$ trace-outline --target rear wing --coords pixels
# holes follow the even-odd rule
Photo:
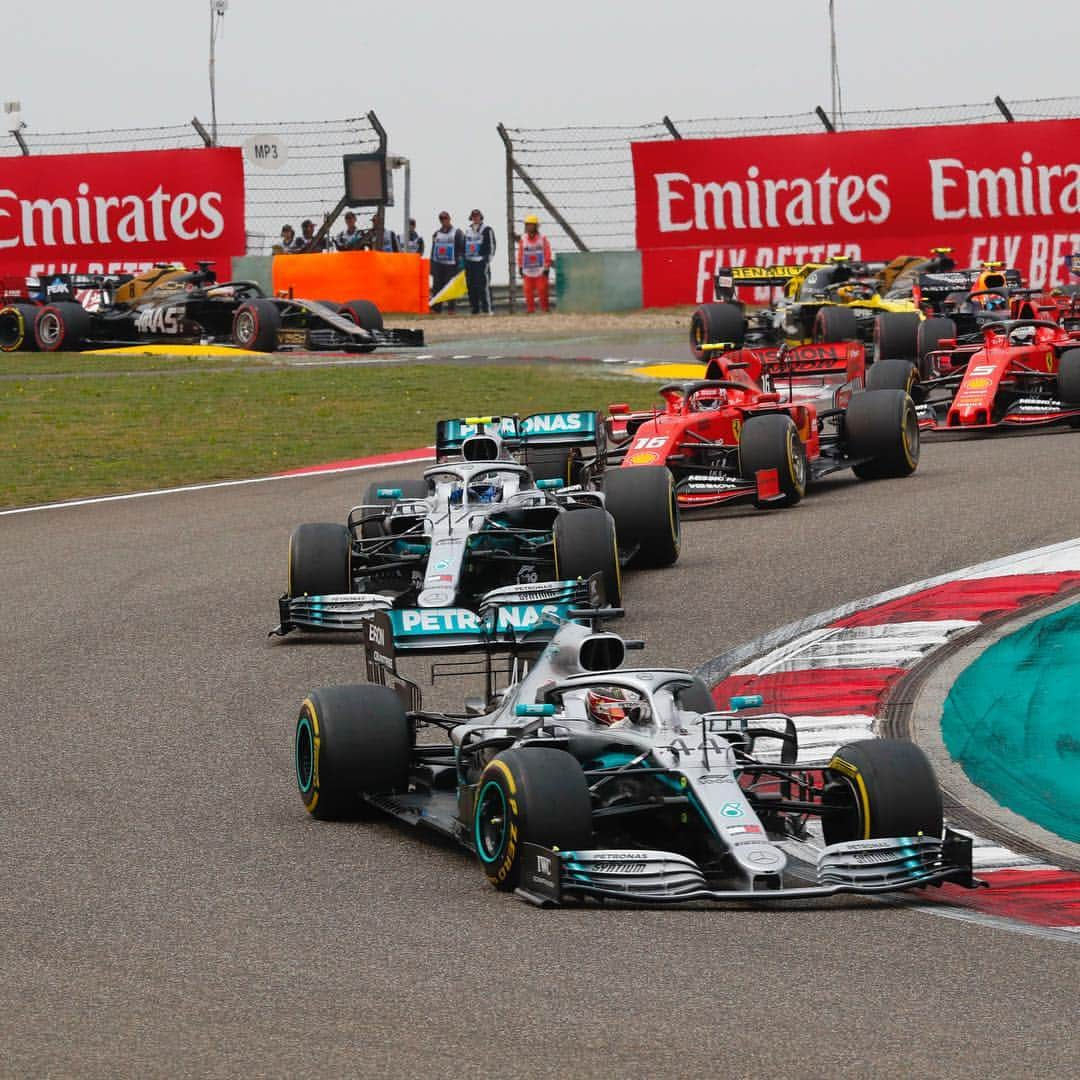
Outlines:
[[[505,416],[470,417],[439,420],[436,427],[436,458],[441,461],[460,452],[464,439],[479,434],[497,435],[507,449],[512,451],[526,449],[530,446],[589,447],[598,445],[601,429],[596,411],[540,412],[523,417],[515,415]]]
[[[918,285],[922,299],[938,300],[956,292],[968,293],[979,288],[979,278],[987,271],[979,269],[919,274]],[[1014,268],[997,271],[1001,278],[1001,285],[983,283],[986,288],[1019,289],[1023,285],[1021,272]]]
[[[91,290],[110,292],[120,285],[132,279],[132,275],[128,274],[105,275],[101,274],[78,274],[63,273],[51,275],[31,276],[26,277],[26,293],[31,298],[45,303],[66,302],[77,302],[79,293]]]
[[[824,264],[787,265],[761,267],[751,266],[717,268],[714,279],[714,291],[716,300],[723,301],[732,299],[737,288],[758,287],[784,287],[793,279],[803,275]]]
[[[762,375],[769,375],[775,380],[782,377],[819,376],[827,374],[844,373],[849,380],[862,375],[865,369],[865,346],[860,342],[846,341],[830,343],[810,343],[796,346],[744,347],[738,350],[727,349],[726,352],[737,351],[740,357],[751,362],[739,365],[750,370],[751,378],[758,379]],[[705,378],[709,380],[733,378],[728,368],[732,364],[712,358],[707,366]],[[756,370],[755,363],[760,366],[760,372]]]

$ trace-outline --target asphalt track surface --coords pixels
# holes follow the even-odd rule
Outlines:
[[[298,521],[340,520],[368,482],[415,476],[416,467],[322,476],[0,517],[0,562],[5,571],[2,665],[8,720],[2,727],[0,1076],[490,1076],[551,1077],[1074,1075],[1080,1054],[1075,1010],[1080,948],[860,898],[773,908],[537,910],[491,890],[466,852],[391,822],[321,824],[308,819],[295,792],[290,747],[295,711],[308,688],[360,678],[360,649],[342,640],[266,640],[285,581],[287,535]],[[675,569],[629,576],[623,632],[650,640],[643,663],[695,665],[785,622],[893,586],[1080,534],[1080,432],[1045,432],[1018,437],[928,443],[914,478],[869,484],[837,476],[788,512],[732,511],[686,524],[683,556]],[[436,687],[427,703],[454,705],[455,687]]]

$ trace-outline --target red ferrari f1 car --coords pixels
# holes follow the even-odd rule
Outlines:
[[[1006,319],[983,326],[980,341],[960,343],[954,338],[939,340],[937,349],[927,355],[928,375],[915,382],[913,364],[894,358],[873,367],[867,385],[878,387],[907,387],[917,404],[920,427],[928,429],[973,430],[1066,423],[1080,428],[1080,330],[1069,331],[1057,322],[1043,319]]]
[[[750,499],[760,508],[790,506],[800,501],[809,483],[832,472],[850,468],[863,479],[909,476],[916,469],[919,457],[919,429],[913,401],[903,389],[863,390],[864,345],[847,341],[839,344],[743,348],[714,354],[701,381],[661,386],[663,408],[632,414],[626,405],[611,405],[607,429],[614,446],[607,456],[627,468],[664,464],[674,473],[679,504],[684,508],[704,508]]]

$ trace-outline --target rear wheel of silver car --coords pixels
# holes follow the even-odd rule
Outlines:
[[[591,796],[579,761],[563,750],[538,747],[520,747],[503,751],[488,763],[480,777],[473,806],[472,839],[476,855],[490,883],[500,890],[511,890],[523,883],[523,845],[530,844],[566,852],[590,848],[592,841]]]
[[[665,465],[613,469],[605,473],[603,481],[606,508],[614,520],[617,534],[624,545],[636,546],[633,562],[634,566],[662,567],[674,564],[679,556],[681,544],[681,530],[680,513],[672,475]]]
[[[787,414],[767,414],[749,417],[742,425],[739,443],[739,471],[744,480],[753,481],[759,472],[776,470],[780,496],[769,500],[754,500],[758,508],[795,506],[805,494],[808,478],[808,466],[804,447],[794,423]]]
[[[556,576],[558,580],[571,580],[586,579],[598,572],[602,573],[606,603],[617,608],[621,603],[621,574],[614,520],[606,511],[595,506],[562,511],[556,519],[553,528],[553,541]]]
[[[294,733],[294,764],[298,791],[307,811],[316,819],[333,820],[357,816],[363,805],[362,796],[407,791],[412,748],[412,726],[401,702],[391,689],[375,685],[344,685],[313,691],[303,702]]]
[[[575,463],[581,457],[574,448],[549,447],[539,447],[526,450],[524,462],[528,467],[534,481],[558,479],[566,486],[574,482],[573,478]]]
[[[891,837],[941,836],[943,823],[941,791],[932,767],[923,751],[914,743],[889,739],[871,739],[844,745],[837,750],[824,771],[825,787],[822,822],[826,844]]]
[[[347,527],[334,523],[310,523],[297,526],[290,537],[288,592],[289,597],[330,595],[348,593],[352,590],[350,561],[351,553],[351,540]]]
[[[844,419],[847,455],[854,459],[867,459],[853,466],[853,473],[862,479],[896,478],[910,475],[917,468],[920,452],[920,436],[917,413],[911,397],[900,389],[880,389],[853,395]]]
[[[260,298],[252,300],[239,306],[233,314],[232,337],[233,344],[240,348],[261,352],[273,352],[277,344],[277,334],[281,324],[280,311],[272,301]]]

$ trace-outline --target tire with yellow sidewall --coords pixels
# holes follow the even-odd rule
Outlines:
[[[37,311],[36,305],[16,301],[0,308],[0,352],[39,351],[33,329]]]
[[[823,825],[826,844],[892,837],[941,836],[943,823],[942,798],[938,781],[924,752],[914,743],[890,739],[871,739],[840,746],[826,768]]]
[[[855,475],[863,479],[897,478],[909,475],[917,469],[920,452],[920,437],[917,414],[911,397],[901,389],[874,389],[853,395],[843,420],[848,457],[868,459],[852,467]]]
[[[679,557],[681,542],[680,513],[672,475],[665,465],[653,465],[614,469],[605,473],[603,483],[606,508],[614,520],[617,534],[623,544],[637,546],[632,562],[635,567],[663,567],[673,565]]]
[[[569,580],[586,579],[596,572],[602,572],[607,605],[621,605],[621,573],[614,520],[608,512],[598,507],[584,507],[559,513],[553,527],[553,544],[557,580]]]
[[[739,471],[744,480],[753,480],[759,471],[776,469],[778,477],[780,497],[767,501],[754,501],[759,508],[795,506],[805,494],[808,472],[805,451],[794,423],[788,415],[778,413],[752,416],[743,423],[739,439]]]
[[[592,843],[591,799],[585,777],[578,760],[563,750],[539,747],[523,747],[503,751],[485,767],[478,784],[471,827],[472,841],[479,861],[489,882],[499,890],[513,890],[521,879],[523,844],[531,844],[562,851],[588,849]]]
[[[361,795],[402,792],[407,789],[412,747],[412,726],[398,697],[387,687],[355,684],[326,688],[311,692],[301,706],[294,734],[294,763],[298,791],[308,813],[321,821],[356,817],[363,806]]]

